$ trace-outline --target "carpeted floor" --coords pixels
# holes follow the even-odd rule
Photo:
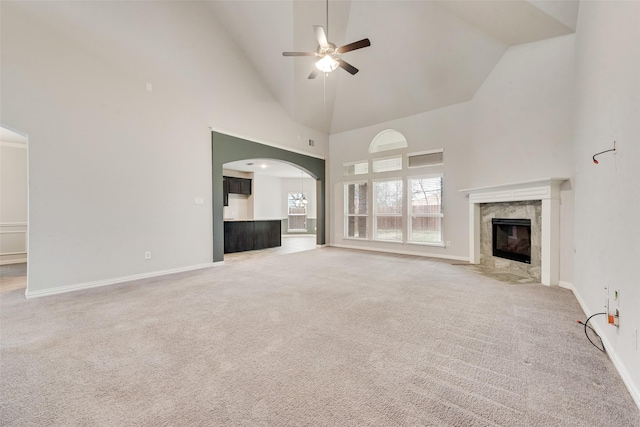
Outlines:
[[[571,291],[534,284],[507,284],[442,261],[328,248],[324,248],[175,275],[27,301],[18,289],[1,295],[1,425],[78,426],[414,426],[640,426],[640,413],[607,356],[590,345],[576,319],[585,318]]]

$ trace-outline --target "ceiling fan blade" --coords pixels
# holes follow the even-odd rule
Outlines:
[[[317,76],[319,72],[319,70],[315,68],[313,70],[308,77],[308,79],[315,79]]]
[[[317,54],[313,52],[283,52],[283,56],[316,56]]]
[[[342,68],[351,74],[354,75],[359,71],[358,69],[354,67],[350,64],[341,59],[338,59],[339,65]]]
[[[329,47],[329,44],[324,28],[321,26],[314,25],[313,27],[319,46],[324,48],[325,47]]]
[[[344,53],[358,49],[370,46],[371,45],[370,40],[367,38],[343,46],[337,49],[337,53],[341,54]]]

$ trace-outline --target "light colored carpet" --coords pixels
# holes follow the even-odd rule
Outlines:
[[[586,339],[576,319],[585,317],[570,291],[533,284],[510,285],[442,261],[328,248],[324,248],[153,279],[27,301],[20,290],[1,295],[1,425],[90,426],[521,426],[640,426],[640,414],[607,356],[597,351]]]

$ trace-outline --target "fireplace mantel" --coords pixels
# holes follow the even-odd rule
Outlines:
[[[544,178],[540,179],[460,190],[468,195],[469,203],[470,263],[475,264],[480,263],[480,203],[492,203],[541,200],[542,205],[542,213],[541,224],[542,228],[541,243],[541,282],[545,285],[559,285],[559,263],[560,193],[560,185],[569,178]]]

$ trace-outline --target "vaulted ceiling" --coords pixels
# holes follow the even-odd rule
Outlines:
[[[289,0],[209,0],[199,4],[197,10],[208,16],[198,16],[199,21],[209,22],[229,36],[211,40],[203,39],[199,43],[212,43],[211,53],[218,42],[227,45],[248,62],[244,62],[296,122],[332,134],[433,110],[471,99],[506,50],[511,46],[572,33],[575,29],[579,0],[444,0],[440,1],[422,0]],[[158,2],[121,2],[107,1],[21,2],[21,7],[39,14],[43,21],[81,40],[124,64],[140,58],[189,82],[202,78],[187,57],[191,52],[184,40],[172,31],[183,31],[172,25],[172,12],[191,1]],[[312,80],[307,78],[314,67],[314,57],[283,57],[282,51],[316,51],[317,44],[312,25],[328,26],[328,40],[338,46],[366,38],[370,38],[371,46],[344,54],[342,58],[360,70],[355,76],[340,69]],[[163,12],[146,17],[153,5],[165,5]],[[175,56],[168,56],[166,47],[171,47]]]
[[[318,25],[327,26],[327,2],[320,0],[289,0],[285,1],[211,1],[209,7],[259,73],[276,98],[296,121],[329,134],[362,127],[443,107],[470,100],[509,46],[574,33],[579,1],[485,1],[399,1],[357,0],[328,2],[328,40],[339,46],[365,38],[370,38],[371,46],[344,54],[342,58],[360,70],[354,76],[341,69],[312,80],[307,78],[314,66],[314,57],[282,57],[282,51],[316,51],[318,45],[311,26]]]

